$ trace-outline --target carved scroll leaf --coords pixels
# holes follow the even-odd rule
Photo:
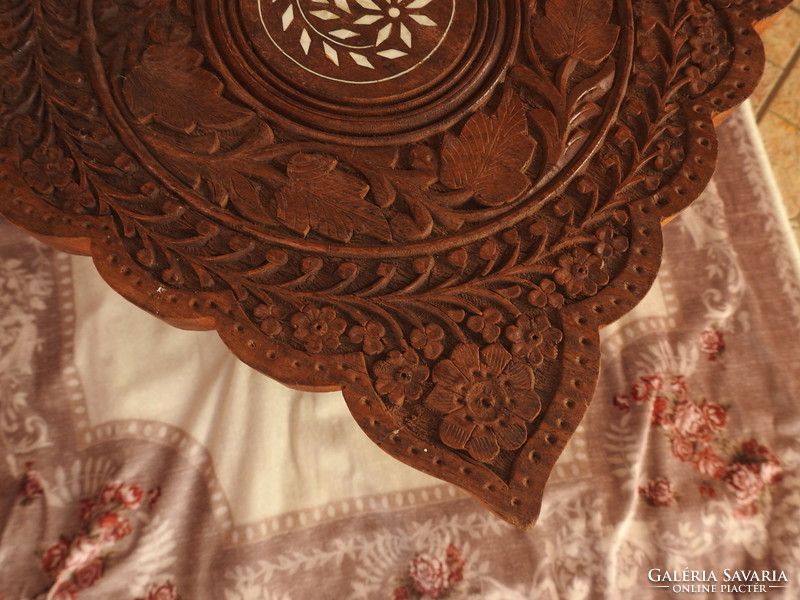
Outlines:
[[[261,154],[272,145],[274,138],[272,131],[266,124],[259,123],[251,131],[241,145],[224,151],[220,151],[220,135],[217,131],[204,135],[180,135],[162,136],[150,135],[146,138],[165,163],[185,183],[197,191],[205,184],[211,201],[223,208],[230,206],[254,222],[275,225],[277,221],[265,202],[267,191],[271,188],[270,182],[278,178],[277,170],[270,166]],[[272,175],[272,179],[264,179]]]
[[[140,65],[135,66],[123,85],[123,93],[130,109],[141,124],[155,121],[173,130],[184,133],[190,133],[200,126],[223,130],[230,129],[244,123],[253,116],[252,112],[236,105],[221,97],[223,84],[217,77],[199,67],[203,59],[201,53],[189,47],[170,45],[154,45],[145,51]]]
[[[255,222],[265,223],[272,225],[275,221],[265,207],[261,197],[261,190],[250,180],[234,170],[230,169],[216,169],[209,167],[207,181],[211,189],[212,196],[217,204],[224,206],[230,202],[239,212],[246,215]]]
[[[547,55],[554,59],[559,59],[568,56],[590,64],[599,64],[613,49],[619,33],[619,26],[608,23],[612,8],[611,0],[548,0],[545,6],[546,16],[538,19],[534,22],[534,32],[536,38]]]
[[[525,109],[517,94],[508,89],[503,96],[495,116],[491,117],[479,112],[468,120],[458,137],[448,134],[445,139],[441,155],[441,182],[453,189],[469,189],[474,191],[476,200],[483,205],[496,206],[504,204],[517,198],[531,184],[524,172],[531,162],[536,142],[529,136]]]
[[[286,167],[290,183],[279,190],[276,197],[278,219],[291,229],[306,236],[312,229],[320,234],[347,243],[356,232],[387,241],[391,241],[391,233],[387,219],[378,207],[365,199],[369,186],[353,176],[336,169],[339,161],[329,156],[300,153],[292,157]]]

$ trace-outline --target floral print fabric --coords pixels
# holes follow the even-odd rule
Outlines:
[[[682,375],[672,375],[667,381],[661,373],[642,376],[632,385],[628,396],[615,396],[611,403],[624,413],[631,411],[631,404],[649,406],[650,424],[663,431],[673,458],[680,462],[689,463],[697,473],[699,493],[706,498],[716,498],[720,487],[737,501],[733,514],[736,518],[749,518],[759,513],[759,505],[764,505],[769,488],[782,480],[783,470],[781,462],[771,450],[754,439],[749,439],[738,443],[730,439],[728,430],[728,411],[733,409],[704,399],[698,401],[690,395],[687,379]],[[671,482],[664,478],[655,478],[639,489],[639,494],[653,506],[673,506],[676,502],[675,493]],[[717,361],[716,349],[713,354],[707,352],[708,360]],[[715,340],[722,340],[721,332],[715,332]],[[708,347],[703,336],[703,351]]]

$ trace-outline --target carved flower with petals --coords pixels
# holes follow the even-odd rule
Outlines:
[[[554,275],[555,282],[564,287],[569,296],[574,297],[583,294],[591,296],[597,293],[600,286],[606,285],[609,280],[609,275],[604,269],[604,261],[599,257],[588,252],[582,248],[577,248],[571,253],[560,256],[558,260],[559,268]]]
[[[703,71],[695,65],[691,65],[686,68],[685,74],[687,75],[689,89],[693,94],[698,95],[707,90],[714,80],[713,73],[708,71]]]
[[[383,338],[386,332],[385,328],[380,323],[374,322],[369,322],[364,326],[356,326],[350,329],[349,334],[350,341],[356,344],[361,344],[364,353],[368,355],[375,355],[383,352],[384,348]]]
[[[541,364],[545,357],[555,359],[558,354],[558,344],[563,336],[562,332],[551,325],[548,318],[544,315],[533,317],[523,315],[518,318],[515,325],[509,326],[505,332],[506,337],[513,343],[512,352],[516,355],[526,359],[534,364]]]
[[[629,246],[628,239],[623,235],[616,233],[612,227],[605,226],[598,229],[595,235],[599,242],[594,249],[594,253],[602,258],[607,258],[611,256],[615,253],[621,253],[627,250]]]
[[[484,341],[491,343],[497,341],[502,329],[498,325],[502,320],[502,315],[499,310],[490,307],[485,310],[479,315],[473,315],[467,319],[467,327],[471,330],[482,335]]]
[[[712,5],[695,0],[691,0],[687,6],[689,31],[687,32],[689,45],[691,51],[689,57],[692,64],[686,69],[686,74],[690,80],[690,88],[693,93],[701,93],[718,78],[717,72],[727,59],[724,51],[727,45],[727,39],[724,30],[715,23],[715,11]]]
[[[672,144],[666,141],[661,141],[656,144],[657,148],[657,155],[654,161],[654,166],[661,171],[669,169],[676,163],[681,163],[685,156],[683,148],[678,145]]]
[[[690,38],[689,43],[692,49],[691,56],[692,62],[704,70],[713,70],[718,66],[722,58],[722,42],[725,40],[717,35],[704,35]]]
[[[74,166],[74,161],[64,156],[63,152],[60,148],[53,146],[41,146],[33,153],[32,158],[24,160],[20,167],[28,184],[40,193],[49,194],[53,192],[55,188],[63,188],[71,182],[71,173]]]
[[[88,208],[96,206],[96,201],[94,197],[86,187],[82,187],[77,183],[72,181],[62,189],[62,196],[64,200],[64,207],[68,210],[74,212],[81,212],[84,208]]]
[[[710,26],[713,17],[715,13],[713,6],[709,4],[705,4],[699,0],[689,0],[686,7],[689,18],[689,22],[692,26],[701,30]]]
[[[260,329],[269,336],[273,337],[279,334],[283,328],[281,321],[285,314],[282,308],[276,305],[270,300],[262,304],[257,306],[254,312],[256,319],[258,319]]]
[[[421,329],[416,329],[411,331],[410,338],[411,345],[417,350],[421,350],[426,358],[431,359],[439,358],[444,348],[443,342],[444,338],[444,332],[442,328],[435,324],[430,324]]]
[[[347,327],[344,319],[338,318],[334,309],[329,307],[320,308],[313,306],[305,306],[300,313],[295,313],[291,318],[291,323],[295,330],[293,336],[303,342],[307,351],[311,353],[320,353],[323,349],[332,350],[338,348],[341,342],[341,336]]]
[[[444,415],[439,428],[439,434],[443,443],[452,448],[467,451],[474,460],[491,463],[502,450],[517,450],[528,440],[527,423],[533,421],[541,411],[541,402],[534,390],[535,378],[530,366],[514,360],[510,353],[497,343],[479,350],[478,346],[462,344],[455,349],[451,357],[438,363],[433,371],[434,389],[425,399],[426,406]]]
[[[420,363],[418,353],[410,349],[402,353],[396,350],[390,351],[387,360],[378,362],[374,368],[374,373],[377,379],[375,386],[379,393],[386,396],[394,405],[401,406],[406,399],[413,401],[421,397],[423,390],[422,384],[428,379],[430,373],[428,367]]]
[[[539,308],[544,308],[548,306],[555,308],[561,308],[564,304],[564,298],[562,294],[557,291],[556,283],[549,279],[543,279],[539,285],[533,285],[528,295],[528,301],[530,305]]]

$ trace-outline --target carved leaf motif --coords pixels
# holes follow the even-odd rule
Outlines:
[[[201,53],[192,48],[176,46],[156,45],[150,47],[144,52],[141,63],[132,70],[123,86],[123,93],[130,109],[138,121],[143,124],[155,121],[173,130],[189,134],[199,126],[222,130],[230,129],[246,122],[253,116],[252,112],[235,105],[222,97],[223,83],[214,75],[199,67],[203,59]]]
[[[612,0],[547,0],[545,7],[546,16],[538,19],[534,22],[534,35],[549,58],[558,59],[569,56],[590,64],[599,64],[613,49],[619,33],[619,26],[608,23],[612,8]]]
[[[453,189],[473,189],[477,201],[486,206],[498,206],[515,199],[531,184],[523,171],[529,166],[535,147],[535,141],[529,136],[525,109],[519,97],[509,89],[504,95],[494,117],[490,117],[483,113],[478,113],[469,119],[458,137],[448,134],[445,139],[441,156],[441,182]]]
[[[269,187],[262,184],[268,166],[261,157],[261,152],[273,143],[274,137],[271,129],[263,123],[251,131],[241,145],[225,152],[219,152],[219,135],[215,132],[206,135],[184,136],[149,135],[151,146],[159,155],[161,159],[181,180],[197,191],[204,188],[212,202],[223,208],[231,206],[247,219],[271,225],[277,224],[274,215],[266,207],[263,197]]]
[[[369,181],[372,197],[375,203],[382,208],[387,208],[396,200],[397,191],[389,178],[385,175],[384,171],[396,168],[399,153],[397,148],[384,147],[382,148],[342,148],[339,152],[357,168],[363,168],[362,172]]]
[[[211,167],[207,179],[215,203],[224,207],[229,203],[247,218],[259,223],[274,224],[274,219],[264,207],[260,191],[256,185],[246,177],[232,169],[215,169]]]
[[[274,224],[275,219],[265,205],[263,197],[265,190],[250,179],[261,181],[266,167],[260,153],[274,142],[274,136],[271,129],[265,124],[261,124],[254,129],[242,145],[233,152],[230,157],[225,157],[215,162],[210,163],[206,180],[211,188],[215,202],[221,206],[228,202],[242,214],[258,222]]]
[[[391,231],[387,220],[380,208],[364,199],[370,187],[356,177],[336,169],[339,161],[329,156],[300,153],[292,157],[287,166],[290,183],[276,194],[277,218],[289,228],[303,235],[314,229],[317,233],[345,243],[349,241],[355,233],[361,233],[386,241],[391,241]]]

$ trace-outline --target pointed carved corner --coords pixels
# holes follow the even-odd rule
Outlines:
[[[507,521],[524,528],[535,524],[547,478],[590,403],[599,369],[598,329],[629,311],[649,289],[661,262],[661,224],[697,198],[713,173],[716,156],[714,121],[750,95],[763,69],[764,51],[753,27],[784,7],[789,0],[662,0],[658,2],[591,0],[526,3],[517,0],[378,2],[273,0],[198,3],[183,0],[83,3],[37,0],[0,6],[0,210],[9,220],[67,251],[92,255],[99,272],[114,289],[145,310],[179,327],[214,330],[245,363],[294,388],[342,391],[355,420],[377,445],[412,467],[459,485]]]

